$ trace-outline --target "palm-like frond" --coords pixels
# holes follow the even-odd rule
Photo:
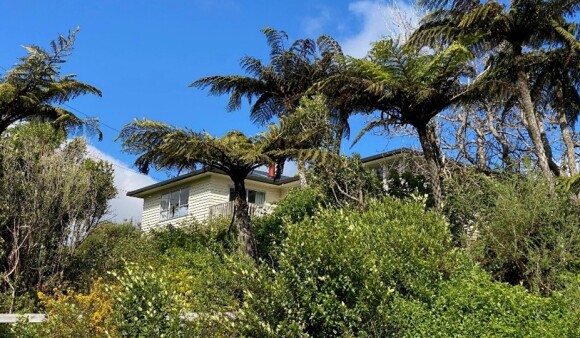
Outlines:
[[[573,128],[580,114],[580,57],[572,46],[568,48],[561,48],[549,51],[540,51],[531,55],[538,59],[533,68],[533,84],[532,91],[538,111],[548,111],[553,109],[564,114],[570,126]]]
[[[75,74],[65,75],[60,75],[60,67],[72,50],[76,33],[76,29],[66,37],[61,36],[51,43],[51,53],[37,46],[29,46],[25,47],[28,53],[26,57],[21,58],[20,62],[5,74],[0,81],[0,133],[13,123],[22,120],[38,118],[45,120],[55,121],[55,125],[96,131],[102,136],[98,128],[94,128],[93,122],[80,119],[72,113],[57,106],[79,96],[89,94],[101,96],[101,92],[95,87],[77,80]]]
[[[242,98],[247,98],[250,105],[250,118],[253,123],[265,125],[275,117],[287,116],[294,113],[303,97],[310,97],[318,93],[321,87],[320,83],[332,77],[336,77],[348,71],[347,60],[337,42],[328,36],[322,36],[316,41],[309,39],[299,39],[286,48],[285,44],[288,38],[286,33],[269,28],[262,30],[265,35],[270,51],[270,59],[267,65],[256,58],[246,57],[241,60],[241,67],[249,76],[212,76],[203,78],[193,82],[190,86],[208,90],[210,95],[229,95],[228,110],[236,110],[241,108]],[[335,85],[344,85],[343,89],[323,91],[323,95],[329,95],[329,102],[333,103],[331,119],[342,126],[341,137],[348,134],[348,118],[360,105],[353,104],[357,95],[348,95],[353,86],[337,81],[330,81]]]
[[[135,165],[142,173],[148,173],[151,167],[158,169],[193,169],[199,164],[207,167],[220,169],[230,176],[248,175],[254,168],[272,163],[282,163],[290,156],[295,156],[298,152],[311,146],[310,140],[312,135],[308,133],[296,134],[291,131],[283,117],[279,126],[275,125],[269,126],[267,131],[251,138],[238,131],[231,131],[219,138],[211,135],[178,128],[159,122],[147,120],[136,120],[126,125],[117,138],[121,140],[124,151],[138,156]]]
[[[425,126],[438,113],[453,103],[458,95],[462,95],[465,87],[460,81],[462,77],[472,76],[473,72],[466,62],[472,57],[470,52],[463,46],[455,44],[440,52],[426,53],[413,48],[407,48],[395,40],[383,40],[374,44],[370,52],[368,60],[352,60],[349,65],[362,77],[367,79],[368,83],[364,90],[379,100],[369,103],[372,107],[379,110],[386,115],[379,122],[370,124],[365,128],[365,132],[375,127],[383,126],[385,122],[389,124],[410,124],[414,126]]]
[[[322,35],[316,40],[322,55],[329,54],[341,56],[343,56],[343,53],[342,48],[338,42],[333,38],[327,35]]]
[[[254,96],[256,96],[260,94],[265,86],[263,82],[251,77],[232,75],[234,76],[211,76],[200,79],[189,85],[192,87],[209,88],[209,93],[212,95],[216,95],[231,94],[228,102],[227,109],[230,111],[240,109],[242,104],[242,99],[245,97],[250,104]]]
[[[288,40],[288,35],[283,31],[279,31],[268,27],[261,30],[264,34],[267,40],[267,42],[270,48],[270,57],[275,57],[281,54],[285,49],[284,42]]]

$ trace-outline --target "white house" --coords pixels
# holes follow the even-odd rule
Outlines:
[[[233,207],[232,199],[233,183],[227,175],[218,170],[201,169],[127,193],[127,196],[142,198],[144,202],[141,227],[145,232],[153,228],[170,224],[177,225],[182,222],[193,219],[203,222],[214,216],[221,215],[226,216],[231,214]],[[268,176],[266,172],[254,171],[246,180],[247,197],[251,212],[255,215],[268,212],[273,208],[272,204],[285,196],[291,188],[299,187],[299,177],[282,177],[276,180]],[[361,159],[364,164],[375,171],[386,187],[388,170],[394,166],[398,166],[408,161],[402,160],[406,155],[417,156],[417,153],[408,149],[402,148]]]

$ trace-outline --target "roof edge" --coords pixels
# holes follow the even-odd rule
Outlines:
[[[159,188],[173,183],[200,175],[206,173],[213,173],[223,175],[228,175],[223,171],[215,168],[209,169],[203,168],[201,169],[195,170],[189,173],[178,176],[150,185],[144,187],[139,189],[127,192],[125,196],[134,197],[139,197],[138,195],[147,191]],[[272,184],[278,186],[289,183],[294,182],[300,179],[297,177],[286,177],[276,180],[266,178],[258,176],[252,176],[251,174],[245,179],[249,180],[264,183]]]
[[[125,196],[134,197],[139,197],[139,195],[147,191],[163,187],[163,186],[200,175],[204,173],[214,173],[224,175],[226,175],[224,171],[214,168],[210,169],[202,168],[183,175],[178,176],[135,190],[127,192]],[[362,158],[361,157],[361,162],[366,163],[380,159],[387,158],[404,153],[419,153],[411,148],[399,148],[394,150],[393,150]],[[278,186],[293,182],[298,181],[299,177],[295,176],[291,177],[285,177],[278,180],[274,180],[259,176],[252,176],[251,174],[245,179],[253,181],[271,184]]]

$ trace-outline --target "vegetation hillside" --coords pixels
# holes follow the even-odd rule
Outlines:
[[[235,218],[159,229],[146,234],[134,225],[102,222],[109,201],[116,195],[111,164],[87,157],[86,140],[74,132],[100,134],[95,120],[82,120],[61,106],[79,95],[100,94],[100,90],[59,70],[72,50],[76,31],[53,42],[48,50],[34,46],[0,80],[0,313],[47,313],[48,321],[0,326],[0,336],[17,337],[580,337],[580,175],[577,155],[580,142],[576,124],[580,111],[580,29],[577,20],[580,1],[512,1],[508,3],[428,0],[419,4],[431,11],[404,38],[386,38],[371,44],[368,56],[358,59],[344,54],[338,42],[329,36],[288,42],[287,33],[270,28],[263,29],[271,56],[267,62],[248,56],[240,60],[245,75],[211,75],[194,81],[190,86],[229,97],[227,110],[239,110],[244,98],[250,101],[250,119],[264,129],[252,137],[234,129],[220,137],[145,119],[127,123],[118,137],[125,151],[135,156],[138,170],[190,170],[199,165],[222,170],[234,183]],[[254,168],[271,164],[278,179],[289,160],[297,163],[300,186],[278,202],[274,213],[260,218],[250,217],[244,181]],[[412,165],[367,169],[358,155],[344,156],[343,144],[352,134],[357,143],[366,132],[381,133],[387,141],[399,135],[415,135],[418,149]],[[361,113],[369,122],[361,131],[350,130],[350,116]]]

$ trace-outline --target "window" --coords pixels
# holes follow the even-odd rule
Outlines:
[[[382,166],[378,166],[373,169],[377,177],[381,182],[383,179],[383,171],[384,171]]]
[[[247,189],[246,192],[247,202],[260,205],[265,204],[265,192],[258,191],[252,190]],[[230,189],[229,200],[232,201],[234,200],[234,189],[232,186]]]
[[[161,220],[166,220],[184,216],[188,215],[188,208],[189,188],[182,188],[184,189],[177,190],[161,196],[161,210],[160,215]]]

